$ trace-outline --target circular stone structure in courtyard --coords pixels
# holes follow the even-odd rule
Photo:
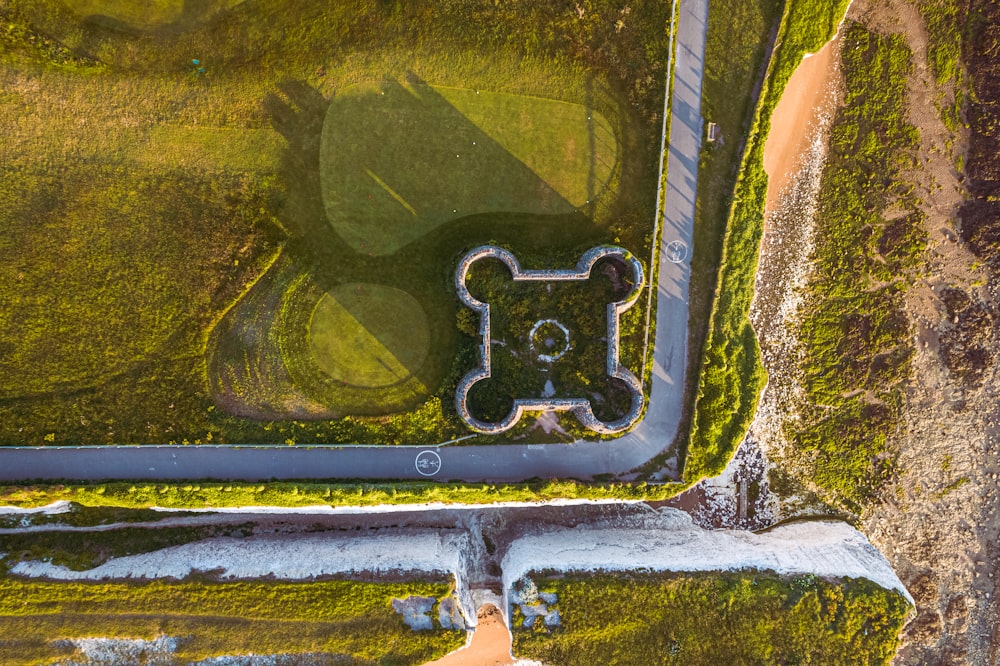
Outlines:
[[[430,332],[427,317],[420,303],[408,293],[390,286],[360,283],[352,283],[337,286],[325,294],[316,305],[309,324],[309,347],[316,364],[329,376],[350,386],[368,388],[390,386],[406,380],[418,370],[427,358],[430,346]]]
[[[559,359],[571,349],[569,329],[553,318],[536,321],[529,333],[529,339],[531,347],[541,361],[551,363]]]

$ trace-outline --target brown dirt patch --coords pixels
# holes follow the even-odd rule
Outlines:
[[[511,635],[502,618],[501,611],[491,604],[486,604],[480,608],[477,614],[478,623],[469,645],[424,666],[498,666],[511,665],[515,663],[510,654],[511,644]]]
[[[790,79],[772,115],[771,128],[765,143],[763,159],[764,169],[768,176],[768,187],[766,201],[766,211],[774,210],[780,196],[789,186],[795,174],[799,171],[814,133],[812,129],[819,121],[820,116],[832,106],[828,91],[839,79],[839,59],[840,41],[839,35],[817,53],[805,57]]]

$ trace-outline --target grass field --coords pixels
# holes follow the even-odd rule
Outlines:
[[[616,242],[643,256],[651,248],[656,156],[669,8],[651,0],[631,3],[629,15],[609,0],[592,3],[584,21],[571,12],[522,0],[487,10],[472,2],[383,5],[350,1],[182,3],[166,2],[9,0],[0,9],[0,124],[15,129],[0,145],[0,196],[14,204],[1,210],[0,277],[0,444],[63,444],[245,442],[440,442],[462,431],[451,405],[455,381],[472,365],[475,341],[459,332],[450,275],[461,252],[486,241],[504,242],[531,265],[568,264],[593,243]],[[408,294],[426,316],[426,328],[412,326],[414,351],[385,345],[390,329],[360,331],[370,322],[330,310],[326,294],[353,284],[372,284],[372,294]],[[331,360],[360,344],[368,361],[350,369]],[[390,385],[378,369],[401,376],[377,345],[388,348],[410,378]],[[623,357],[636,357],[641,330],[625,336]],[[476,143],[475,150],[446,161],[454,141]],[[372,81],[395,82],[386,96],[373,94]],[[373,300],[368,311],[388,313],[391,303]],[[391,100],[397,106],[387,115],[371,105]],[[308,322],[314,311],[324,315],[312,333]],[[356,217],[369,200],[379,211]],[[423,336],[434,342],[422,353]]]
[[[216,582],[205,580],[88,583],[27,580],[0,576],[0,661],[11,666],[43,663],[72,657],[75,649],[61,640],[96,637],[153,639],[161,635],[179,639],[174,658],[180,664],[217,655],[287,653],[326,653],[346,655],[349,664],[421,664],[462,646],[465,632],[450,630],[412,631],[392,609],[391,599],[417,595],[443,598],[451,592],[449,583],[368,583],[340,580],[308,582]]]
[[[67,0],[66,4],[74,11],[84,17],[99,16],[107,17],[137,28],[148,27],[156,27],[178,21],[184,13],[184,0],[155,0],[148,2],[136,2],[136,0]]]
[[[434,87],[411,76],[409,81],[384,80],[376,84],[354,86],[335,97],[329,107],[323,132],[320,168],[326,214],[337,233],[358,253],[388,255],[451,220],[484,213],[568,214],[578,209],[596,211],[598,198],[605,192],[617,160],[617,140],[607,120],[593,109],[552,99],[457,88]]]
[[[517,656],[564,666],[602,664],[628,665],[663,664],[708,665],[795,664],[889,664],[896,651],[898,635],[911,607],[902,596],[861,578],[829,583],[811,576],[785,578],[766,573],[738,573],[698,574],[571,575],[561,578],[532,576],[540,591],[555,593],[562,626],[549,631],[537,620],[534,628],[514,630],[514,652]],[[515,608],[515,627],[521,617]]]

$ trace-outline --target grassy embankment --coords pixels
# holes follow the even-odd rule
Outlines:
[[[533,2],[509,3],[485,13],[475,3],[379,5],[340,1],[306,5],[246,1],[215,16],[186,4],[180,17],[164,2],[162,15],[131,15],[128,2],[104,2],[113,21],[83,21],[59,2],[11,0],[0,12],[8,28],[0,39],[0,64],[6,77],[0,121],[17,129],[16,140],[0,144],[0,193],[15,204],[0,213],[7,234],[0,244],[0,270],[9,277],[0,293],[0,424],[0,442],[14,444],[401,441],[440,441],[463,432],[451,411],[451,383],[470,366],[474,342],[459,335],[448,278],[456,256],[471,245],[496,240],[517,246],[522,259],[573,264],[584,246],[615,239],[643,256],[650,247],[656,149],[647,136],[658,136],[669,6],[658,2],[631,3],[630,12],[603,1],[580,13]],[[497,92],[489,107],[511,113],[511,100],[521,96],[534,108],[547,96],[600,112],[610,125],[557,147],[537,133],[538,169],[552,168],[552,190],[574,201],[604,180],[596,147],[613,130],[620,158],[610,178],[609,197],[594,210],[546,216],[471,216],[442,226],[393,254],[374,258],[347,245],[328,224],[320,180],[320,148],[333,94],[373,80],[406,80],[410,73],[439,85],[451,108],[476,121],[471,89]],[[431,396],[420,408],[398,417],[309,420],[328,411],[323,392],[266,391],[288,373],[280,356],[244,370],[260,387],[210,385],[222,365],[248,363],[240,350],[264,341],[290,353],[312,352],[306,330],[282,308],[310,313],[324,293],[341,283],[366,281],[404,288],[422,303],[436,345],[417,374]],[[625,360],[636,369],[641,363],[641,327],[626,322]],[[524,134],[493,137],[507,152],[530,165]],[[210,335],[227,312],[244,320],[225,341]],[[264,409],[233,404],[234,394],[262,387]],[[266,273],[279,287],[276,299],[246,293]],[[275,313],[296,330],[272,341]],[[315,289],[283,292],[306,273],[315,279]],[[377,191],[401,193],[378,173]],[[562,182],[569,164],[577,180]]]
[[[817,51],[833,34],[846,9],[847,1],[789,0],[784,9],[775,50],[765,78],[753,123],[747,137],[746,148],[728,219],[708,333],[698,371],[698,389],[685,465],[685,477],[691,481],[720,473],[743,437],[753,417],[765,377],[758,344],[748,318],[758,258],[768,177],[763,170],[763,147],[770,125],[770,117],[788,80],[805,53]]]
[[[744,664],[888,664],[895,653],[898,634],[911,607],[902,596],[861,578],[832,583],[811,577],[784,578],[764,573],[579,575],[535,579],[540,591],[557,593],[562,626],[548,632],[537,619],[533,629],[515,628],[514,651],[518,656],[566,666],[577,664],[683,664],[687,665]]]
[[[27,507],[43,506],[58,500],[68,500],[87,507],[117,507],[125,509],[145,509],[153,506],[182,509],[251,506],[366,506],[439,502],[449,504],[493,504],[501,502],[540,502],[559,499],[611,499],[657,501],[673,497],[685,488],[683,484],[614,484],[551,480],[516,484],[444,484],[429,482],[369,483],[364,482],[337,484],[276,482],[264,483],[130,483],[126,482],[82,485],[0,486],[0,504]]]
[[[890,440],[898,427],[914,348],[902,296],[918,270],[927,239],[918,198],[901,172],[916,167],[917,131],[905,118],[907,76],[911,70],[910,52],[902,37],[885,37],[852,23],[845,28],[841,67],[845,78],[845,100],[834,119],[827,162],[822,176],[818,201],[813,267],[800,313],[799,338],[804,350],[802,368],[806,396],[800,420],[788,426],[794,446],[795,466],[829,498],[856,512],[875,497],[894,472],[895,454]]]
[[[163,635],[180,638],[175,659],[183,663],[218,655],[316,652],[347,655],[346,664],[421,664],[462,646],[466,633],[454,630],[412,631],[392,609],[391,600],[417,594],[442,599],[450,594],[450,583],[373,583],[338,580],[306,582],[216,582],[192,577],[183,581],[121,582],[52,582],[0,576],[0,661],[11,666],[33,664],[72,657],[73,648],[52,641],[82,637],[154,638]]]

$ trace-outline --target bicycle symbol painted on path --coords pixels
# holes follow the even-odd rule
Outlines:
[[[682,263],[687,258],[688,252],[688,246],[682,240],[673,240],[667,244],[664,252],[667,259],[669,261],[676,264]]]
[[[426,450],[420,452],[416,457],[415,462],[415,466],[418,473],[424,476],[433,476],[439,472],[441,467],[441,457],[434,451]]]

